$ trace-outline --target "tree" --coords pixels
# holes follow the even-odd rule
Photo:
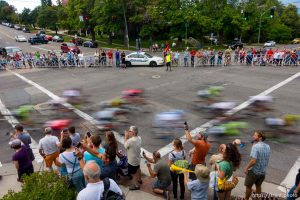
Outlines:
[[[41,0],[41,6],[43,7],[48,6],[52,6],[52,0]]]
[[[32,11],[28,8],[24,8],[21,14],[20,15],[20,21],[23,23],[21,24],[28,25],[33,23],[33,21],[30,14],[31,12]]]
[[[16,10],[14,6],[10,5],[5,1],[0,0],[0,20],[12,22],[16,22],[17,20]]]
[[[35,26],[37,22],[38,16],[41,9],[41,7],[39,6],[35,8],[35,9],[30,12],[31,23],[35,29]]]
[[[56,8],[54,7],[42,7],[39,12],[37,19],[37,23],[39,27],[45,28],[49,28],[53,30],[56,30],[56,25],[58,21],[58,17]]]
[[[297,37],[300,36],[300,18],[298,13],[297,12],[297,7],[294,5],[291,4],[284,8],[281,16],[281,20],[286,26],[290,27],[292,31],[292,35],[293,37]]]
[[[277,24],[274,24],[270,27],[270,31],[268,33],[268,37],[271,41],[272,40],[276,41],[280,43],[285,43],[290,41],[292,37],[292,32],[291,28],[290,28],[285,25],[280,23],[275,23]]]

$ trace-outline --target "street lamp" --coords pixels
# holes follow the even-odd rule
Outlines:
[[[259,27],[258,40],[258,45],[260,42],[261,28],[261,23],[263,15],[268,11],[269,11],[270,8],[274,10],[276,9],[276,6],[272,6],[274,7],[271,7],[265,11],[260,15]]]
[[[125,33],[126,45],[129,50],[129,42],[128,29],[126,15],[125,9],[125,5],[124,4],[125,4],[124,0],[122,5],[123,5],[123,13],[124,17],[125,29]]]

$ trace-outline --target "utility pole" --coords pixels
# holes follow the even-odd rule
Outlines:
[[[259,26],[258,41],[258,45],[260,43],[261,29],[262,18],[265,13],[271,9],[274,10],[276,9],[276,6],[271,6],[273,7],[270,7],[266,10],[260,15]]]

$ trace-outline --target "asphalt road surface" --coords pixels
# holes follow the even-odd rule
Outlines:
[[[36,83],[58,96],[65,90],[72,88],[81,88],[84,94],[88,96],[89,104],[83,106],[79,109],[90,115],[94,112],[100,110],[98,103],[102,101],[111,99],[120,96],[122,90],[132,88],[143,88],[146,92],[148,104],[128,115],[129,124],[138,126],[143,140],[143,146],[147,151],[159,150],[169,144],[174,137],[182,137],[183,130],[175,131],[171,137],[159,138],[153,133],[152,122],[155,114],[173,109],[184,110],[186,118],[191,128],[196,128],[210,120],[208,113],[193,108],[193,101],[197,100],[196,92],[210,85],[219,85],[224,87],[221,98],[223,100],[235,101],[239,104],[245,102],[249,96],[257,95],[299,72],[299,67],[255,67],[235,66],[233,67],[203,67],[191,68],[175,67],[172,72],[166,72],[164,68],[153,68],[141,67],[118,70],[114,68],[62,69],[31,69],[15,70],[15,72]],[[298,77],[269,94],[275,97],[274,111],[251,116],[245,115],[245,110],[237,114],[244,117],[241,120],[249,123],[249,128],[237,137],[246,142],[246,147],[241,149],[243,157],[243,163],[240,172],[242,176],[242,170],[249,157],[251,145],[251,135],[255,129],[267,129],[264,124],[264,118],[270,116],[279,117],[286,113],[300,114],[300,78]],[[36,104],[48,101],[50,97],[42,91],[22,80],[11,72],[7,71],[0,71],[0,98],[10,111],[24,104]],[[287,142],[283,143],[276,141],[268,140],[272,150],[267,176],[267,180],[279,184],[285,177],[299,155],[300,151],[299,133],[284,135]],[[0,162],[9,162],[11,150],[6,145],[9,139],[5,133],[11,130],[10,125],[5,120],[1,120],[0,151]],[[13,38],[16,30],[0,26],[1,47],[4,43],[8,45],[17,45]],[[39,123],[29,127],[25,127],[36,131],[31,131],[33,139],[37,141],[43,136],[41,129],[43,121],[48,119],[37,114],[36,118]],[[25,51],[35,51],[39,48],[52,48],[59,51],[59,44],[38,45],[32,46],[27,43],[17,44]],[[209,137],[213,145],[211,153],[216,152],[218,144],[230,141],[234,138],[223,137],[219,138]],[[79,132],[83,133],[78,124],[85,120],[73,114],[73,124],[77,127]],[[120,126],[117,130],[121,134],[128,126]],[[95,50],[85,48],[87,53]],[[186,144],[185,148],[190,150],[190,145]],[[299,130],[299,125],[293,129]]]

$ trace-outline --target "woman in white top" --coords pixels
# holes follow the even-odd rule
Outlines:
[[[66,166],[69,178],[70,178],[72,179],[72,183],[76,189],[77,192],[79,192],[83,189],[85,188],[85,182],[83,173],[80,167],[79,159],[77,158],[75,153],[75,149],[72,144],[72,141],[70,137],[65,137],[62,141],[62,148],[65,148],[65,151],[59,155],[59,156],[56,161],[56,163],[60,168],[63,164],[64,165]]]
[[[169,152],[168,161],[169,166],[170,166],[179,160],[185,160],[185,156],[186,154],[183,148],[182,141],[179,139],[177,138],[173,140],[173,143],[174,149],[170,154]],[[179,173],[175,171],[171,171],[172,182],[173,187],[173,191],[174,199],[177,199],[177,194],[178,180],[179,178],[180,192],[180,199],[184,199],[185,188],[184,183],[184,175],[183,173]]]

